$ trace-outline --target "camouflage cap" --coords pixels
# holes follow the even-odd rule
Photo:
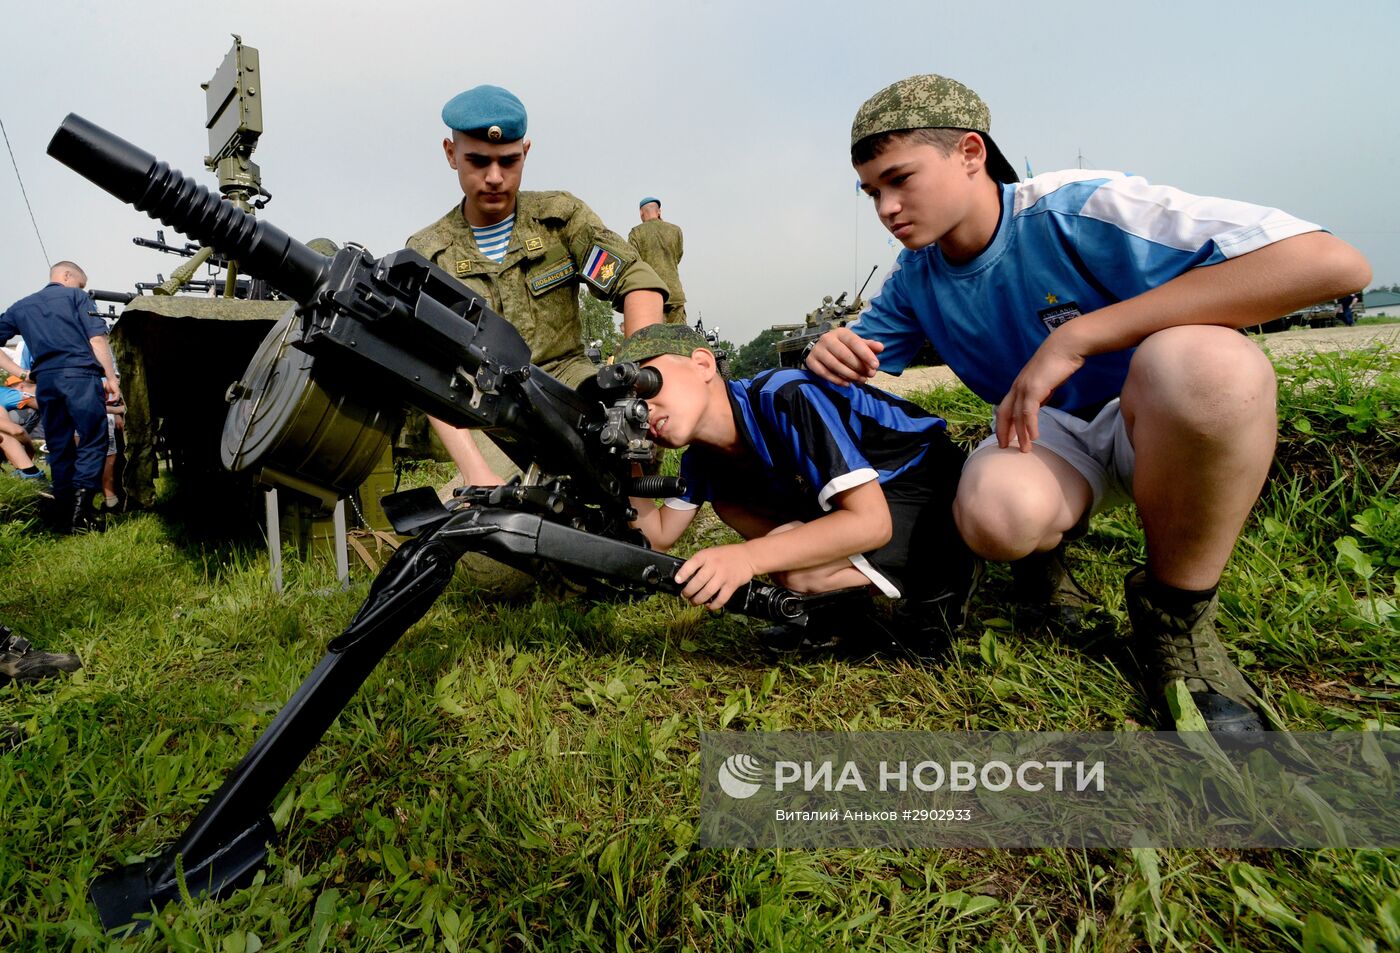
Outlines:
[[[624,340],[615,354],[615,361],[640,363],[665,354],[674,354],[687,357],[698,348],[710,349],[711,345],[702,334],[684,324],[653,324],[640,329]]]
[[[440,116],[447,126],[477,139],[492,142],[514,142],[524,138],[527,127],[527,114],[522,102],[512,93],[500,87],[489,85],[480,85],[456,95],[444,105]]]
[[[981,134],[988,149],[987,170],[994,180],[1006,183],[1018,181],[1017,173],[990,138],[990,110],[973,90],[953,79],[935,74],[922,74],[905,78],[884,88],[868,99],[858,110],[852,125],[850,143],[853,148],[864,139],[883,133],[928,128],[947,128],[972,130]]]

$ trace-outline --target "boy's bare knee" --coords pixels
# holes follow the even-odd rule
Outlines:
[[[964,541],[972,551],[983,558],[996,561],[1011,561],[1023,557],[1036,549],[1053,519],[1053,511],[1035,501],[1034,495],[1022,489],[1006,487],[1003,492],[988,492],[991,488],[984,486],[981,492],[964,494],[961,487],[953,508],[955,522]]]
[[[1260,349],[1238,332],[1218,326],[1188,326],[1165,329],[1148,337],[1134,355],[1123,391],[1124,412],[1133,419],[1145,414],[1173,420],[1178,425],[1207,435],[1233,432],[1241,422],[1262,414],[1273,416],[1276,382],[1272,365]]]

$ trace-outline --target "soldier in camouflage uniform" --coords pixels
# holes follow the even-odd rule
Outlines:
[[[523,168],[531,143],[525,138],[527,117],[523,104],[509,91],[493,86],[479,86],[457,95],[442,108],[442,119],[452,132],[441,145],[465,195],[442,218],[411,236],[406,244],[483,296],[494,310],[515,326],[530,347],[533,363],[570,386],[577,386],[596,372],[584,351],[579,299],[580,286],[622,312],[624,335],[661,320],[668,287],[621,236],[609,230],[588,206],[567,191],[520,192]],[[461,484],[494,485],[520,471],[486,435],[428,418],[461,473]],[[500,596],[517,592],[529,579],[475,554],[462,562],[479,585]],[[449,497],[453,484],[441,491]]]
[[[628,241],[666,284],[670,292],[664,311],[665,322],[669,324],[686,324],[685,297],[678,273],[678,266],[684,251],[682,230],[675,224],[662,220],[660,199],[647,196],[641,200],[639,207],[641,223],[629,232]]]
[[[531,348],[532,362],[572,387],[593,375],[595,369],[584,353],[578,294],[581,285],[622,312],[624,335],[661,320],[667,287],[651,268],[583,202],[567,192],[520,192],[519,188],[530,141],[525,138],[527,113],[517,97],[499,87],[479,86],[453,97],[442,109],[442,119],[452,132],[442,143],[449,166],[456,172],[465,197],[440,219],[409,238],[408,245],[483,296],[495,310],[514,325]],[[489,473],[508,477],[514,466],[479,433],[475,442],[486,454],[487,471],[472,450],[471,434],[433,421],[434,428],[466,478],[475,484],[490,484]],[[477,235],[513,219],[513,226],[499,239],[504,255],[495,259],[480,248]]]

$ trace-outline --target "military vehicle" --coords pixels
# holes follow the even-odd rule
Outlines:
[[[851,304],[846,303],[847,295],[844,291],[834,299],[829,295],[824,297],[820,306],[807,314],[805,322],[801,324],[772,325],[772,330],[788,332],[775,343],[779,367],[794,368],[801,366],[804,349],[829,330],[846,326],[857,319],[864,307],[863,293],[878,266],[873,266]]]
[[[859,317],[866,303],[862,296],[878,265],[873,267],[857,293],[854,302],[847,304],[845,291],[834,299],[829,295],[825,296],[820,306],[807,314],[805,323],[772,325],[771,330],[787,332],[775,344],[779,368],[797,368],[802,366],[805,349],[828,331],[851,324]],[[933,344],[925,342],[908,366],[936,366],[944,363]]]
[[[318,430],[315,422],[326,416],[325,398],[311,382],[284,339],[295,304],[264,282],[241,276],[239,263],[195,242],[172,243],[158,230],[155,239],[136,237],[135,244],[187,259],[166,279],[137,283],[135,294],[96,292],[93,297],[125,305],[110,334],[128,407],[125,423],[126,464],[122,480],[127,507],[144,508],[155,503],[155,480],[162,459],[181,483],[197,486],[202,494],[236,492],[255,483],[293,491],[283,505],[286,536],[304,548],[312,537],[328,538],[334,530],[324,518],[336,500],[288,477],[296,469],[281,458],[299,452],[285,443],[275,444],[265,437],[270,422],[313,443],[303,450],[343,468],[333,485],[352,501],[359,523],[376,530],[388,527],[376,499],[393,488],[392,455],[386,439],[371,439],[357,426],[346,426],[364,415],[340,415],[336,426]],[[263,85],[258,51],[234,35],[233,45],[210,80],[200,85],[206,94],[208,146],[204,167],[217,175],[219,195],[232,206],[251,215],[264,208],[272,198],[252,157],[263,130]],[[221,436],[232,403],[242,443],[233,450],[221,453]],[[264,382],[271,374],[279,386],[260,389],[256,403],[239,404],[251,381]],[[318,252],[335,254],[336,244],[320,238],[310,243]],[[372,474],[374,489],[353,497],[355,488]]]

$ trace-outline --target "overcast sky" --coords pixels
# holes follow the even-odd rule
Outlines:
[[[442,103],[460,90],[488,81],[514,90],[530,112],[525,188],[574,191],[623,235],[637,222],[637,198],[654,193],[687,237],[681,272],[690,310],[741,344],[769,324],[791,322],[877,265],[876,288],[897,251],[860,195],[848,161],[848,128],[856,107],[877,89],[913,72],[941,72],[969,84],[990,104],[994,139],[1020,172],[1083,166],[1130,171],[1190,191],[1273,205],[1328,228],[1370,257],[1377,283],[1400,282],[1400,217],[1390,187],[1399,160],[1400,4],[1393,0],[1129,3],[767,2],[744,0],[697,2],[301,2],[155,3],[51,1],[7,22],[0,68],[0,114],[49,259],[73,258],[87,269],[93,287],[124,290],[176,267],[178,260],[130,244],[158,226],[44,155],[48,139],[65,114],[76,111],[206,182],[203,82],[211,77],[237,33],[261,54],[265,130],[255,158],[275,199],[262,215],[302,241],[321,235],[387,254],[461,198],[440,148]],[[7,153],[0,156],[0,308],[43,285],[47,265]]]

